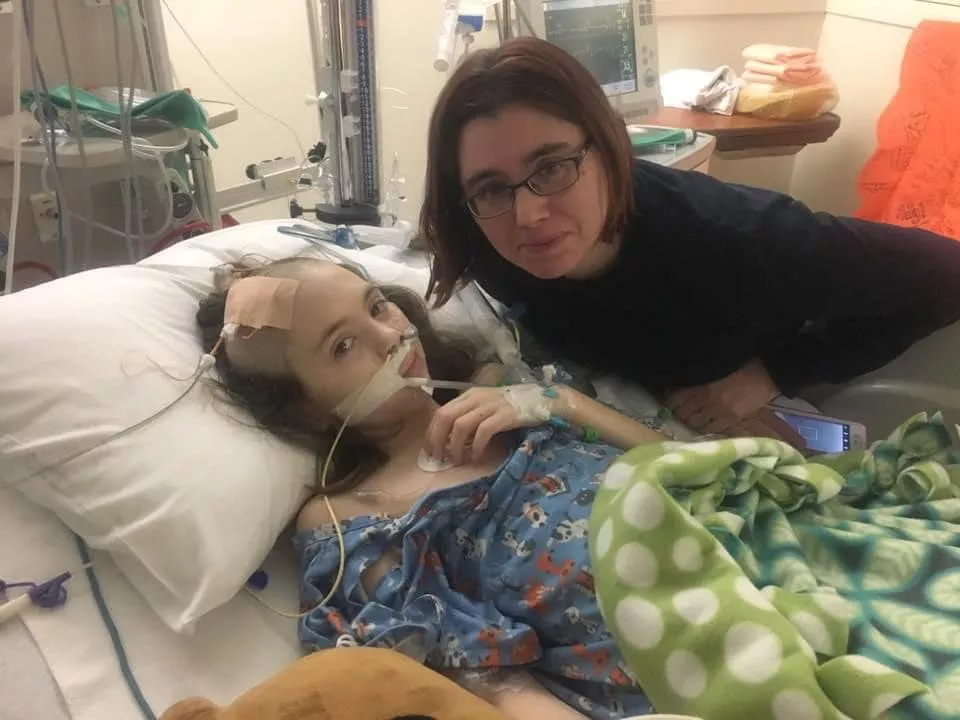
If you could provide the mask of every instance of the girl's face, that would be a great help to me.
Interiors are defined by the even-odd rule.
[[[309,397],[325,412],[330,412],[355,391],[363,387],[384,364],[401,342],[401,334],[412,325],[400,308],[386,300],[378,289],[353,273],[332,263],[319,263],[302,271],[298,276],[300,283],[296,296],[293,320],[286,351],[288,367],[304,386]],[[407,388],[398,392],[357,425],[374,427],[397,422],[423,406],[430,398],[419,389]],[[407,377],[428,377],[425,355],[418,340],[399,368],[400,374]]]
[[[505,259],[538,278],[585,277],[596,272],[603,250],[599,239],[606,219],[608,203],[607,185],[601,160],[579,127],[529,107],[508,107],[493,117],[475,119],[466,125],[461,136],[459,150],[460,179],[465,199],[472,208],[477,224],[493,246]],[[513,186],[526,180],[539,189],[539,195],[524,185],[512,190]]]

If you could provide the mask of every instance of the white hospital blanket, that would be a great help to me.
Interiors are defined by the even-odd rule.
[[[200,695],[224,704],[300,657],[295,621],[272,614],[244,593],[198,622],[192,637],[178,636],[163,625],[105,555],[94,552],[95,570],[108,606],[123,641],[136,679],[155,714],[159,716],[169,705],[187,696]],[[141,716],[122,677],[112,644],[95,604],[70,532],[50,513],[31,504],[14,492],[5,492],[0,499],[0,577],[10,580],[44,580],[70,569],[75,575],[68,585],[69,599],[63,608],[52,610],[31,609],[22,617],[50,669],[73,720],[137,720]],[[271,580],[264,596],[274,605],[289,612],[296,612],[299,586],[292,549],[282,541],[266,566]],[[30,697],[10,700],[12,707],[29,707]],[[0,642],[11,642],[12,632],[0,633]],[[15,720],[40,717],[33,713]]]

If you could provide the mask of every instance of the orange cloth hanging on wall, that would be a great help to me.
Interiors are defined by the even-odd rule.
[[[913,33],[904,55],[898,91],[879,119],[877,127],[877,149],[860,174],[858,189],[862,204],[856,217],[903,226],[921,228],[960,240],[960,23],[925,21]]]

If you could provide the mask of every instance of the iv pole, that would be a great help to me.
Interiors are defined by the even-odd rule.
[[[316,96],[317,109],[323,141],[309,150],[306,158],[290,159],[295,165],[255,176],[248,170],[250,181],[218,191],[215,186],[212,166],[204,144],[193,143],[189,152],[194,188],[202,214],[215,228],[220,226],[220,212],[240,209],[273,199],[289,197],[292,184],[306,187],[317,184],[319,168],[332,168],[332,186],[327,203],[304,209],[293,199],[290,204],[290,216],[297,217],[305,213],[315,214],[318,220],[335,225],[381,225],[380,133],[378,109],[373,0],[305,0]],[[158,0],[134,0],[142,18],[149,76],[154,90],[161,92],[174,89],[161,4]]]
[[[371,0],[305,0],[311,45],[318,112],[330,164],[333,168],[332,196],[328,204],[319,204],[311,210],[320,221],[335,225],[380,225],[380,139],[375,50],[375,23]]]

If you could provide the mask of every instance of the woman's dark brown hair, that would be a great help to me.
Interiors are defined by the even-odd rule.
[[[464,127],[474,119],[493,117],[509,106],[526,106],[578,126],[599,155],[608,183],[609,206],[601,240],[612,241],[625,225],[633,206],[632,185],[632,149],[623,118],[614,110],[597,81],[575,58],[555,45],[529,36],[512,39],[495,48],[475,51],[455,70],[438,97],[429,126],[425,194],[420,217],[420,240],[432,255],[431,276],[427,294],[439,307],[448,301],[458,286],[471,279],[471,271],[478,248],[487,240],[465,205],[459,167],[459,144]]]
[[[257,424],[278,437],[312,452],[315,457],[315,491],[334,495],[349,491],[371,474],[385,459],[351,427],[345,429],[333,455],[324,489],[320,487],[320,472],[340,425],[319,427],[310,408],[304,388],[296,377],[265,374],[241,369],[231,362],[225,351],[221,350],[215,356],[220,388],[227,399],[249,412]],[[440,333],[432,326],[426,305],[416,293],[404,287],[380,286],[383,297],[399,307],[418,331],[431,377],[466,381],[472,378],[477,368],[475,348],[465,339]],[[220,290],[201,301],[196,317],[204,352],[212,352],[217,345],[223,329],[227,290]],[[306,264],[326,261],[310,258],[290,258],[261,266],[239,265],[228,268],[229,274],[296,278]],[[344,262],[341,267],[363,277],[364,272]]]

